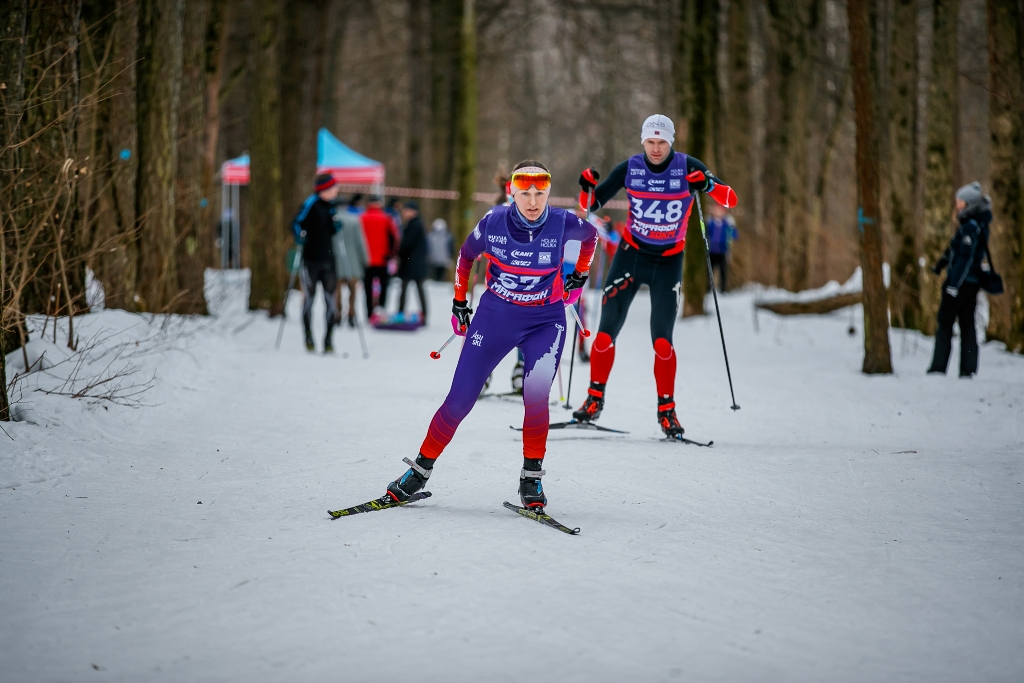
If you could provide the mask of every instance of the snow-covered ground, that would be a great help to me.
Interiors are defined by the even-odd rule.
[[[21,422],[5,424],[0,446],[0,677],[7,681],[685,681],[1022,681],[1024,675],[1024,362],[991,343],[981,350],[980,375],[971,382],[950,377],[925,376],[932,340],[893,331],[895,376],[860,375],[861,337],[847,335],[851,313],[784,319],[761,312],[755,332],[751,292],[723,296],[723,317],[740,411],[732,413],[715,317],[676,323],[678,405],[688,436],[716,442],[709,450],[658,439],[646,293],[638,297],[621,338],[602,423],[631,431],[624,436],[553,432],[545,465],[550,513],[583,532],[572,538],[508,512],[500,504],[518,495],[520,405],[491,399],[478,404],[436,467],[430,500],[405,508],[331,521],[324,511],[376,498],[415,454],[431,416],[448,389],[459,347],[432,362],[427,355],[448,336],[449,287],[435,286],[430,327],[414,334],[367,331],[372,357],[362,360],[355,331],[340,329],[333,358],[304,352],[294,299],[281,351],[273,350],[278,322],[246,313],[200,321],[165,321],[110,310],[75,321],[83,339],[108,328],[122,344],[118,363],[133,363],[140,381],[156,378],[137,409],[36,392],[62,383],[40,373],[21,380]],[[61,360],[62,344],[36,340],[32,359]],[[587,370],[577,362],[572,403],[581,402]],[[506,389],[511,359],[495,372],[495,389]],[[19,351],[8,358],[14,371],[24,362]],[[67,363],[46,372],[66,377]]]

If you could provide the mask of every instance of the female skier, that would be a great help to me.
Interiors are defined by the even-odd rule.
[[[548,398],[566,337],[573,334],[571,326],[567,329],[564,306],[579,296],[586,281],[597,238],[595,227],[563,209],[546,206],[552,177],[540,162],[528,160],[518,163],[511,176],[512,206],[495,206],[481,220],[461,248],[456,265],[452,324],[457,334],[467,336],[448,395],[432,420],[415,462],[404,459],[411,467],[403,476],[388,485],[385,499],[403,502],[423,488],[438,458],[474,405],[489,374],[512,349],[518,347],[525,361],[523,443],[524,462],[519,487],[524,508],[542,508],[548,504],[541,483],[549,423]],[[486,287],[472,321],[466,295],[473,262],[481,256],[487,260]],[[583,243],[575,270],[563,279],[561,273],[564,243],[576,239]]]
[[[646,284],[650,290],[651,311],[650,326],[655,355],[654,367],[658,404],[658,422],[667,437],[680,437],[684,431],[676,416],[674,398],[676,355],[671,341],[681,293],[681,273],[687,226],[692,204],[691,190],[704,191],[728,209],[736,204],[736,193],[714,176],[701,161],[673,150],[674,124],[667,116],[655,114],[644,120],[641,137],[644,153],[636,155],[616,166],[602,184],[596,185],[600,175],[590,167],[580,175],[580,204],[585,207],[590,190],[594,192],[591,210],[597,209],[625,187],[630,203],[627,226],[604,283],[599,330],[591,349],[591,382],[585,402],[572,416],[579,422],[596,421],[604,407],[605,387],[614,361],[616,337],[623,327],[630,306],[641,285]]]

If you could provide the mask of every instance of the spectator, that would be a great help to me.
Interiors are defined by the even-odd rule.
[[[447,270],[452,266],[455,252],[453,238],[444,219],[438,218],[432,222],[432,229],[427,239],[428,244],[427,261],[431,278],[439,282],[447,281]]]
[[[720,282],[719,291],[724,293],[727,289],[727,275],[729,255],[731,244],[737,239],[737,231],[735,222],[732,216],[728,214],[727,209],[716,202],[709,202],[709,219],[706,225],[710,258],[712,267],[712,276],[716,267],[718,269]],[[714,286],[713,282],[708,286]]]
[[[990,196],[982,194],[980,183],[973,182],[957,190],[954,212],[959,228],[941,258],[932,269],[937,276],[946,267],[947,273],[937,317],[937,328],[932,362],[928,372],[945,374],[951,350],[953,321],[959,322],[961,341],[959,375],[963,378],[971,378],[978,370],[978,347],[975,323],[975,313],[978,292],[990,270],[991,258],[988,252],[989,226],[992,220]],[[988,256],[989,269],[983,268],[982,262]]]
[[[367,315],[371,316],[376,307],[387,309],[387,293],[390,277],[388,270],[388,261],[395,255],[397,243],[396,237],[397,229],[390,218],[382,209],[382,199],[378,196],[372,196],[369,200],[367,210],[360,216],[362,229],[368,250],[368,263],[364,275],[364,291],[366,299]],[[379,282],[379,299],[375,302],[373,287],[374,279]]]
[[[339,324],[341,319],[341,283],[345,283],[349,290],[347,319],[350,327],[356,327],[356,293],[359,281],[363,279],[368,261],[368,252],[359,217],[355,213],[339,210],[335,214],[341,224],[341,232],[335,235],[334,242],[336,265],[339,278],[339,286],[336,293],[336,306]]]
[[[363,205],[365,196],[359,193],[354,193],[351,198],[347,211],[356,215],[360,215],[365,211],[365,207]]]
[[[401,238],[401,232],[403,225],[403,217],[402,213],[401,200],[395,196],[388,200],[384,211],[392,220],[396,228],[396,237],[400,242]]]
[[[322,286],[325,298],[327,325],[324,346],[324,353],[333,352],[332,335],[337,313],[335,306],[335,290],[337,283],[336,267],[333,250],[333,238],[339,227],[335,220],[335,201],[339,190],[336,179],[330,174],[318,174],[314,180],[315,191],[302,205],[293,222],[293,231],[297,243],[302,249],[303,320],[306,347],[310,352],[315,349],[311,326],[311,313],[318,283]]]
[[[405,223],[399,250],[399,265],[398,274],[402,282],[399,304],[399,313],[404,313],[405,309],[407,288],[410,282],[414,282],[420,302],[423,323],[426,324],[428,307],[423,285],[427,272],[427,253],[428,247],[423,223],[420,217],[418,204],[411,200],[405,203],[402,212]]]

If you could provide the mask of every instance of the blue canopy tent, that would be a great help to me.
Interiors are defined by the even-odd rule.
[[[330,173],[342,184],[383,186],[386,169],[383,164],[362,155],[347,146],[325,128],[320,128],[317,139],[317,173]],[[222,197],[222,268],[240,268],[240,255],[237,247],[240,243],[240,229],[239,212],[240,206],[239,187],[250,183],[250,158],[247,153],[237,158],[225,161],[221,167]]]

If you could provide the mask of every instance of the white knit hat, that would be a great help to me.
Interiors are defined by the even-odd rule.
[[[641,143],[650,138],[667,140],[670,145],[673,144],[675,131],[674,125],[671,119],[664,115],[656,114],[648,117],[643,123],[641,137]]]

